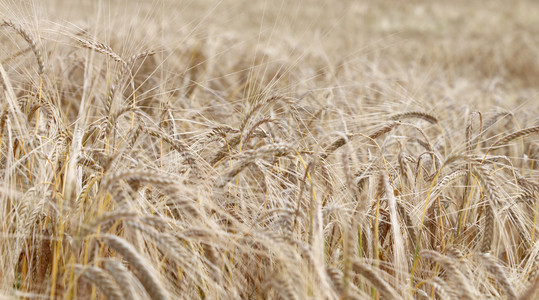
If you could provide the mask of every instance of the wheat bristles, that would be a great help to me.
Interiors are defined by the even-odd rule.
[[[176,150],[180,155],[184,157],[196,176],[200,176],[200,171],[195,158],[188,146],[182,142],[182,141],[169,136],[160,131],[151,129],[149,128],[141,127],[141,131],[151,136],[159,138],[166,142]]]

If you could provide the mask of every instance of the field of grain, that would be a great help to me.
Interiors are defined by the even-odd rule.
[[[504,299],[534,299],[539,288],[539,1],[456,1],[190,0],[0,1],[0,299]]]

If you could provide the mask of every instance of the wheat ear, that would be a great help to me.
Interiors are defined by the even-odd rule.
[[[470,300],[474,299],[475,292],[474,294],[472,287],[469,283],[469,280],[465,278],[461,271],[458,270],[454,261],[448,257],[444,256],[439,253],[435,251],[429,250],[423,250],[420,254],[422,257],[434,259],[436,262],[440,263],[447,272],[451,283],[452,283],[454,288],[458,290],[460,299],[465,299]]]
[[[530,135],[539,133],[539,126],[534,126],[536,127],[531,127],[520,130],[507,135],[497,140],[487,151],[485,155],[489,153],[489,151],[497,147],[501,147],[501,146],[505,145],[511,141],[521,137],[524,137]]]
[[[122,65],[122,69],[127,69],[127,62],[119,55],[113,51],[111,47],[100,42],[94,41],[90,41],[83,39],[77,38],[78,42],[83,46],[90,49],[103,54],[109,57]],[[111,111],[113,98],[116,85],[116,78],[111,85],[106,97],[105,106],[105,110],[108,117],[111,115]],[[114,120],[109,120],[109,125],[107,128],[107,135],[112,129]],[[121,75],[119,73],[117,76]]]
[[[125,299],[136,299],[133,291],[133,287],[131,283],[131,274],[125,266],[120,262],[112,260],[107,260],[105,263],[105,269],[112,275],[119,286]]]
[[[433,124],[437,124],[438,122],[438,118],[437,118],[433,115],[428,113],[416,111],[410,111],[412,112],[407,112],[396,114],[390,117],[390,119],[395,121],[403,119],[414,118],[421,119]]]
[[[277,293],[281,295],[283,299],[297,300],[301,299],[297,297],[296,293],[293,288],[289,281],[281,278],[278,279],[273,279],[266,283],[264,287],[265,288],[267,294],[271,289],[273,289],[278,292]]]
[[[358,261],[352,262],[352,269],[356,272],[360,274],[373,284],[380,292],[382,297],[385,299],[402,299],[394,289],[384,280],[382,278],[378,273],[373,270],[368,266]]]
[[[539,277],[537,277],[533,283],[523,292],[521,294],[518,298],[518,300],[523,300],[534,299],[534,297],[539,289]]]
[[[38,74],[41,75],[44,71],[44,64],[42,54],[40,49],[37,45],[36,40],[31,36],[27,30],[22,27],[22,25],[16,23],[10,20],[3,20],[0,26],[6,26],[10,27],[16,31],[29,45],[36,58],[38,65]]]
[[[485,253],[487,254],[481,254],[479,255],[484,262],[487,269],[491,274],[493,274],[496,279],[500,285],[503,289],[509,300],[516,300],[517,296],[512,284],[510,283],[504,270],[501,265],[497,262],[495,258],[490,255],[491,254]]]
[[[90,41],[83,39],[77,38],[78,42],[83,46],[108,56],[114,60],[115,61],[123,65],[126,65],[127,63],[122,57],[115,52],[114,52],[110,46],[103,44],[105,43],[94,41]]]
[[[81,277],[87,280],[96,285],[109,300],[120,300],[125,299],[121,290],[116,281],[112,276],[104,271],[100,268],[92,266],[88,266],[84,267],[80,266],[76,266],[76,270],[77,269],[81,271]]]
[[[164,300],[169,299],[166,291],[159,278],[153,274],[153,272],[150,268],[148,263],[136,250],[132,245],[122,238],[112,235],[102,235],[102,237],[110,247],[123,256],[125,260],[129,263],[135,271],[138,278],[150,296],[154,300]]]
[[[485,230],[482,243],[481,251],[485,253],[490,251],[494,235],[495,227],[495,223],[494,216],[495,212],[494,209],[499,203],[501,199],[498,187],[495,183],[491,177],[489,170],[485,166],[479,165],[473,169],[473,173],[479,178],[479,181],[483,184],[485,192],[488,196],[489,200],[485,205]]]

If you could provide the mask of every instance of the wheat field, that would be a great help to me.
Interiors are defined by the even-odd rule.
[[[539,285],[539,2],[530,0],[506,1],[449,1],[197,0],[0,1],[0,299],[512,299],[535,299]]]

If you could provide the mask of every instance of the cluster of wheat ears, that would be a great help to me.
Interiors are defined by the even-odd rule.
[[[539,191],[538,172],[538,121],[523,111],[462,111],[440,115],[426,109],[389,110],[382,103],[384,95],[399,86],[375,81],[350,87],[345,94],[327,88],[339,71],[355,81],[360,71],[345,65],[333,71],[304,71],[293,64],[280,70],[263,63],[266,76],[254,76],[252,62],[238,54],[225,74],[207,62],[212,58],[198,44],[182,45],[181,53],[163,48],[125,54],[83,32],[65,34],[65,40],[52,46],[27,24],[3,19],[1,26],[2,46],[12,55],[0,57],[0,229],[0,299],[469,299],[486,298],[531,299],[539,288],[537,231]],[[175,74],[155,70],[172,61]],[[302,75],[315,78],[313,86],[299,84]],[[202,76],[212,76],[213,82],[202,84]]]

